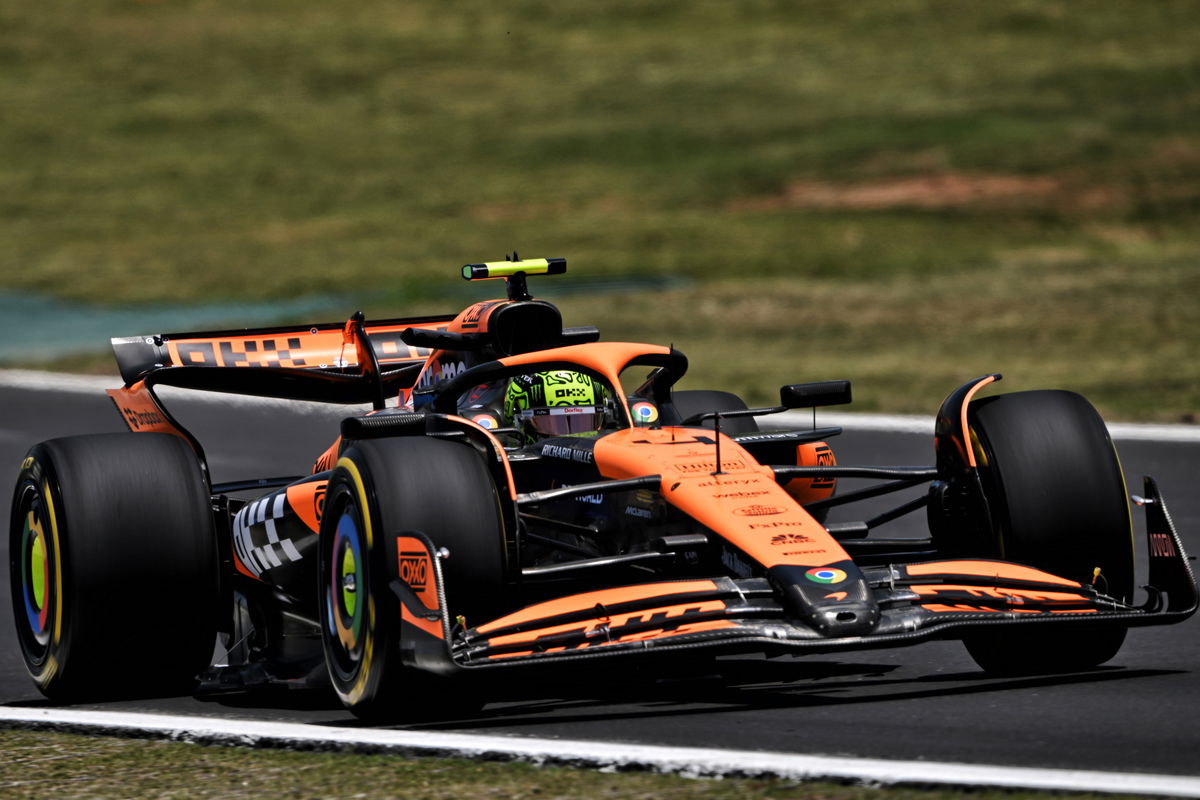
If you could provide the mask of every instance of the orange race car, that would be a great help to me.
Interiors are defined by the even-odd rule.
[[[668,346],[601,341],[597,329],[564,327],[557,307],[528,296],[527,276],[564,273],[564,259],[517,260],[466,265],[464,279],[505,279],[508,297],[474,304],[457,315],[288,328],[143,336],[112,340],[125,385],[109,393],[133,433],[66,437],[35,445],[22,466],[13,505],[10,556],[15,619],[26,665],[40,689],[53,699],[99,698],[180,689],[238,690],[254,686],[331,684],[346,706],[366,720],[456,710],[480,701],[486,673],[597,661],[733,653],[820,653],[960,638],[981,667],[994,672],[1048,672],[1097,666],[1117,653],[1128,627],[1179,622],[1195,612],[1198,592],[1186,556],[1152,478],[1145,482],[1149,581],[1142,603],[1134,605],[1134,546],[1125,480],[1104,423],[1084,398],[1062,390],[976,396],[1000,377],[974,379],[949,395],[936,415],[935,466],[851,466],[837,463],[829,443],[838,427],[765,433],[755,419],[780,411],[850,402],[847,380],[784,386],[778,407],[752,409],[725,391],[675,391],[688,359]],[[303,476],[212,484],[202,447],[159,402],[154,387],[163,385],[373,407],[343,419],[340,436]],[[854,523],[825,524],[829,508],[925,484],[929,491],[885,513]],[[924,510],[930,533],[921,539],[872,538],[871,532],[902,515]],[[835,493],[838,478],[876,479],[871,488]]]

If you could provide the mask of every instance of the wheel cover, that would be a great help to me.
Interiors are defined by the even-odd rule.
[[[326,610],[326,627],[331,640],[340,646],[333,648],[333,665],[344,679],[351,679],[361,665],[364,646],[363,630],[367,607],[360,594],[366,587],[365,563],[361,517],[356,503],[347,497],[336,525],[329,564],[329,575],[324,598]]]
[[[17,504],[17,518],[21,528],[12,542],[13,592],[17,613],[16,617],[19,641],[34,677],[44,685],[57,671],[52,651],[62,635],[62,575],[59,540],[55,511],[48,487],[29,483],[22,491]]]

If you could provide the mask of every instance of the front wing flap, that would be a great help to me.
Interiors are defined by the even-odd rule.
[[[761,652],[825,652],[903,646],[933,639],[959,639],[968,629],[1000,625],[1116,625],[1135,627],[1180,622],[1197,609],[1197,589],[1188,559],[1155,483],[1147,478],[1145,504],[1149,537],[1149,599],[1141,606],[1126,605],[1096,588],[1024,566],[998,561],[964,559],[862,569],[882,611],[879,625],[867,635],[827,637],[787,613],[767,578],[677,580],[613,588],[567,596],[531,606],[474,627],[461,619],[452,624],[443,611],[443,628],[448,634],[439,649],[441,673],[560,660],[567,661],[700,648],[716,653]],[[427,635],[406,625],[403,638]]]

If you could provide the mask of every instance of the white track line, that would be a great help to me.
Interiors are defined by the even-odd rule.
[[[863,431],[933,435],[934,421],[932,417],[913,415],[899,415],[865,414],[841,412],[835,413],[817,411],[816,422],[819,427],[840,426],[849,431]],[[1184,443],[1200,443],[1200,425],[1136,423],[1105,423],[1114,440],[1133,440]],[[813,418],[811,411],[793,411],[771,416],[764,419],[762,424],[764,428],[806,428],[812,426]]]
[[[0,386],[37,391],[53,391],[76,394],[102,394],[106,389],[119,387],[123,382],[116,376],[88,376],[25,370],[0,370]],[[818,411],[816,421],[818,426],[840,426],[849,431],[861,431],[933,435],[933,417],[914,415],[891,415]],[[1178,425],[1135,423],[1109,423],[1108,427],[1113,439],[1185,443],[1200,443],[1200,425]],[[188,397],[198,401],[217,402],[232,406],[241,405],[280,404],[307,411],[331,408],[326,404],[307,403],[212,392],[198,392],[165,387],[160,390],[165,398]],[[766,429],[803,428],[811,426],[814,417],[810,411],[792,411],[764,418],[761,423]]]
[[[364,728],[344,728],[288,723],[85,710],[10,707],[0,709],[0,726],[114,734],[221,745],[459,757],[570,766],[613,771],[640,770],[694,777],[743,777],[909,786],[978,787],[1133,794],[1200,798],[1200,777],[1073,770],[988,766],[952,763],[899,761],[615,743]]]

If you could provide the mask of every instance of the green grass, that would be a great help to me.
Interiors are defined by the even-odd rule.
[[[1200,262],[1200,55],[1194,43],[1200,10],[1193,2],[1008,2],[967,5],[939,0],[680,2],[384,2],[72,0],[47,5],[0,0],[0,287],[101,303],[206,302],[349,293],[374,316],[455,308],[456,265],[519,249],[523,255],[566,255],[580,277],[682,275],[693,282],[687,290],[563,300],[570,324],[599,324],[607,337],[674,341],[693,357],[692,385],[723,385],[761,401],[784,381],[850,376],[862,409],[929,413],[955,385],[983,372],[1006,371],[1009,387],[1058,386],[1084,391],[1113,418],[1176,421],[1200,410]]]
[[[464,760],[264,750],[11,730],[0,732],[0,746],[6,757],[0,765],[0,794],[12,800],[139,798],[217,798],[235,800],[243,798],[409,798],[425,800],[472,798],[550,799],[587,797],[620,800],[708,798],[715,800],[749,800],[775,798],[794,800],[952,800],[968,796],[966,792],[874,788],[776,780],[699,780],[646,773],[613,773]],[[978,791],[968,793],[972,800],[1040,800],[1061,795],[1033,792]],[[1071,795],[1086,800],[1098,795]]]

